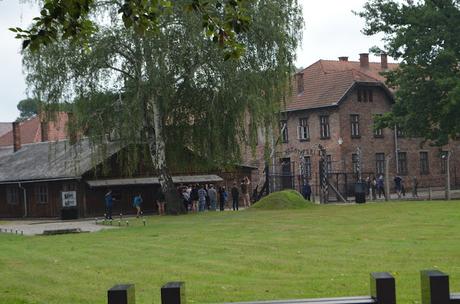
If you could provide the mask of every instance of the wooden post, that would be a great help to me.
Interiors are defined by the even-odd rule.
[[[378,272],[370,274],[370,286],[371,297],[375,299],[378,304],[396,304],[396,298],[395,281],[394,277],[390,274],[386,272]]]
[[[133,284],[123,284],[121,285],[116,285],[108,290],[107,294],[108,298],[108,304],[135,304],[135,288]]]
[[[161,303],[164,304],[184,304],[186,303],[185,292],[185,283],[183,282],[170,282],[166,284],[161,288]]]
[[[449,304],[450,302],[449,279],[448,275],[440,271],[436,270],[422,270],[421,273],[421,288],[422,304]]]

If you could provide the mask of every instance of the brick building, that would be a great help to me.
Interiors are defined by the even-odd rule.
[[[22,144],[37,143],[43,141],[55,141],[62,140],[67,138],[66,126],[69,118],[67,113],[63,112],[58,112],[54,118],[54,119],[47,123],[41,123],[39,115],[37,115],[19,123],[19,128],[21,136],[20,140]],[[0,147],[13,146],[13,134],[12,123],[0,123]]]
[[[84,138],[75,141],[60,138],[66,137],[65,124],[59,125],[52,123],[41,122],[37,119],[32,119],[22,123],[12,123],[11,132],[4,135],[5,145],[0,145],[0,218],[37,217],[59,217],[63,209],[73,209],[73,214],[83,217],[90,216],[101,216],[104,212],[104,196],[108,189],[112,189],[116,200],[114,206],[114,213],[133,213],[132,198],[140,192],[144,199],[143,210],[148,213],[156,212],[155,198],[160,188],[159,180],[149,164],[149,158],[140,161],[136,170],[130,176],[123,172],[121,160],[127,152],[120,142],[108,141],[105,146],[99,148],[91,144],[89,140]],[[190,167],[172,168],[172,179],[175,184],[206,184],[225,185],[229,190],[233,182],[251,174],[252,167],[240,165],[223,172],[217,168],[213,170],[202,168],[195,168],[191,165],[197,162],[195,155],[189,154]]]
[[[413,176],[417,176],[421,187],[445,185],[446,161],[442,156],[448,151],[452,151],[450,167],[453,183],[457,184],[459,147],[457,141],[442,147],[433,147],[419,139],[405,138],[403,130],[389,129],[374,130],[374,120],[377,116],[390,111],[394,100],[393,92],[385,86],[383,77],[380,73],[389,69],[395,69],[399,65],[387,62],[387,55],[381,55],[381,62],[369,62],[369,54],[360,54],[360,61],[349,61],[347,57],[340,57],[338,61],[328,60],[320,60],[296,74],[292,86],[292,96],[281,113],[279,137],[274,136],[273,141],[278,143],[272,152],[270,162],[271,174],[280,177],[272,180],[272,189],[277,190],[281,188],[300,188],[301,181],[300,176],[305,172],[316,191],[319,177],[319,160],[318,145],[320,144],[327,150],[327,166],[330,173],[330,181],[349,193],[351,186],[356,180],[356,173],[359,165],[364,177],[385,174],[385,158],[389,159],[389,171],[390,181],[398,173],[405,180],[406,188],[410,188]],[[257,154],[252,163],[258,166],[260,177],[263,166],[263,141],[257,148]]]

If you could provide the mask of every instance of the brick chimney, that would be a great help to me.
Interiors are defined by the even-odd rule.
[[[41,142],[45,142],[49,141],[49,123],[46,121],[42,121],[40,122],[41,134]]]
[[[13,139],[13,146],[14,152],[15,152],[21,149],[21,140],[20,127],[20,123],[18,122],[14,122],[12,123]]]
[[[360,67],[363,68],[368,68],[369,66],[369,54],[367,53],[363,53],[359,54],[360,56]]]
[[[387,54],[385,53],[383,53],[379,56],[381,56],[381,68],[384,69],[388,69],[388,63]]]
[[[68,125],[67,131],[68,129],[69,143],[72,145],[76,144],[78,139],[77,132],[75,129],[76,128],[75,123],[75,117],[73,113],[72,112],[68,112],[67,114],[68,118]]]
[[[346,56],[345,56],[338,57],[339,61],[342,62],[347,62],[348,61],[348,57]]]

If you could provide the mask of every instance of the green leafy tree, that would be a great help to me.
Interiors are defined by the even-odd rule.
[[[425,138],[439,145],[446,144],[450,138],[457,137],[460,131],[460,71],[460,1],[446,0],[436,1],[432,0],[416,1],[373,0],[365,3],[364,10],[356,14],[365,19],[366,24],[363,32],[367,35],[384,33],[385,50],[390,56],[401,60],[399,69],[386,73],[388,85],[396,89],[396,102],[391,113],[385,116],[381,122],[386,126],[400,125],[408,135]],[[382,52],[377,48],[373,48],[374,52]]]
[[[17,107],[20,112],[20,116],[17,119],[17,121],[23,121],[38,114],[39,104],[39,100],[32,98],[27,98],[22,100],[18,103]]]
[[[56,102],[75,99],[76,122],[95,144],[103,146],[108,135],[119,142],[123,147],[130,147],[129,161],[134,167],[146,152],[165,192],[171,214],[181,212],[181,205],[171,179],[170,169],[185,159],[187,152],[199,156],[200,165],[230,166],[240,160],[240,145],[255,143],[257,129],[271,126],[274,115],[278,110],[288,85],[290,76],[294,70],[293,62],[303,23],[300,8],[295,0],[265,0],[250,2],[245,8],[250,15],[256,16],[249,30],[241,34],[238,39],[247,49],[238,60],[224,60],[221,49],[202,33],[202,18],[184,11],[181,7],[190,1],[176,1],[170,12],[159,17],[157,30],[147,30],[141,34],[133,28],[126,28],[122,20],[114,12],[110,1],[102,1],[91,20],[100,29],[89,38],[85,48],[77,47],[70,41],[62,41],[44,46],[37,50],[25,49],[24,62],[29,87],[45,100]]]

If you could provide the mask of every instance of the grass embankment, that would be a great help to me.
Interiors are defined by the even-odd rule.
[[[319,206],[299,210],[211,213],[173,217],[149,217],[145,228],[139,219],[126,228],[95,233],[46,237],[28,237],[0,234],[0,303],[93,304],[106,303],[106,290],[114,284],[128,282],[136,284],[137,304],[159,303],[160,286],[168,281],[183,280],[187,285],[186,291],[189,303],[199,303],[317,297],[364,295],[369,294],[369,273],[375,271],[391,271],[396,278],[398,303],[420,303],[419,270],[430,268],[438,268],[451,274],[451,290],[459,292],[460,274],[460,202],[404,202],[343,206]]]
[[[278,210],[295,209],[299,209],[306,208],[314,206],[311,202],[305,200],[302,195],[298,192],[294,190],[286,190],[284,191],[276,192],[269,195],[263,198],[255,204],[253,205],[251,209],[264,210]]]

